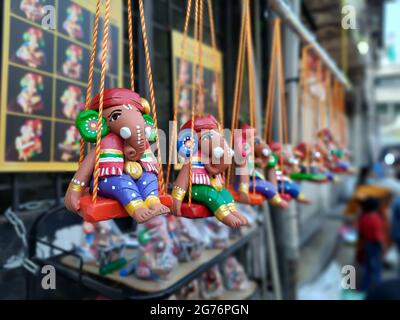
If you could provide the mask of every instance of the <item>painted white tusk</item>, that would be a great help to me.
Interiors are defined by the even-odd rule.
[[[262,153],[265,157],[269,157],[271,154],[270,150],[269,150],[266,148],[265,147],[262,151]]]
[[[122,127],[120,130],[120,136],[124,139],[129,139],[131,136],[131,130],[127,127]]]
[[[214,157],[218,159],[222,158],[222,157],[224,153],[224,152],[223,148],[219,147],[217,147],[213,149],[213,153]]]

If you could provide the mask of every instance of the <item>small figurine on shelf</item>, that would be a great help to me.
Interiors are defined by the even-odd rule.
[[[203,236],[198,229],[197,225],[195,224],[193,220],[174,217],[171,215],[167,217],[168,230],[174,245],[174,253],[177,257],[180,262],[185,262],[195,260],[199,258],[204,248]]]
[[[200,292],[198,280],[194,280],[187,285],[185,286],[181,289],[175,294],[177,300],[200,300]]]
[[[213,218],[207,218],[195,222],[199,229],[201,234],[203,235],[203,239],[207,248],[214,249],[224,249],[229,246],[230,232],[231,228],[230,228],[217,220]]]
[[[180,155],[184,156],[187,160],[180,171],[174,185],[172,194],[173,200],[173,213],[178,216],[181,216],[181,206],[189,188],[189,179],[191,179],[192,185],[191,199],[195,202],[202,204],[210,210],[218,220],[231,227],[239,227],[247,224],[247,220],[237,211],[232,195],[224,188],[221,174],[226,170],[233,155],[233,151],[228,145],[226,141],[220,132],[220,126],[216,119],[211,115],[205,116],[195,116],[194,123],[190,120],[185,124],[181,128],[178,140],[178,150]],[[191,164],[187,159],[193,154]],[[191,127],[195,132],[192,133]]]
[[[274,184],[267,180],[262,172],[267,168],[273,155],[269,146],[256,133],[254,128],[252,128],[248,125],[244,124],[241,128],[241,134],[239,137],[235,137],[235,150],[238,150],[240,154],[236,158],[238,163],[237,167],[236,189],[239,193],[239,200],[243,203],[249,203],[249,193],[253,190],[258,193],[263,195],[272,205],[282,208],[287,208],[288,206],[287,202],[281,198]]]
[[[242,265],[238,261],[235,257],[231,256],[226,260],[222,266],[222,274],[223,272],[225,286],[227,290],[246,290],[249,286],[249,280],[247,276]]]
[[[97,252],[96,239],[96,232],[97,234],[96,226],[95,224],[87,222],[83,222],[82,227],[83,235],[83,240],[80,245],[75,248],[76,251],[78,255],[82,258],[84,262],[87,262],[96,261]]]
[[[284,194],[289,195],[290,198],[295,200],[301,203],[309,204],[310,202],[300,190],[300,186],[289,177],[290,172],[287,171],[287,166],[285,169],[285,164],[282,169],[280,163],[278,154],[280,154],[282,148],[281,144],[273,141],[270,145],[272,151],[274,152],[276,159],[274,171],[276,179],[276,183],[280,194]],[[283,159],[283,163],[290,161]],[[285,153],[283,151],[283,157],[285,157]]]
[[[152,130],[146,129],[148,125],[145,119],[149,117],[150,108],[148,102],[136,93],[128,89],[115,88],[104,90],[104,112],[100,150],[98,192],[99,196],[116,200],[124,207],[127,213],[139,223],[145,222],[156,216],[168,213],[169,209],[160,202],[158,195],[158,163],[150,148],[149,139],[152,135]],[[65,201],[67,207],[70,211],[78,213],[80,208],[79,201],[87,187],[93,188],[93,181],[92,177],[95,163],[96,152],[94,147],[83,161],[79,169],[74,176],[66,194]],[[76,125],[83,139],[89,142],[95,142],[97,133],[99,94],[92,101],[88,110],[81,112],[77,118]]]
[[[83,222],[82,227],[84,238],[81,245],[80,245],[75,248],[78,254],[86,261],[96,261],[100,268],[102,268],[118,260],[123,259],[125,246],[121,231],[113,220],[96,223]]]
[[[218,266],[214,266],[204,273],[202,275],[200,279],[200,289],[202,298],[207,300],[220,298],[225,291],[221,274],[219,270]]]
[[[157,217],[143,224],[139,225],[137,230],[139,243],[139,257],[135,272],[135,273],[138,278],[151,280],[166,279],[171,272],[175,267],[177,263],[177,259],[173,253],[173,244],[171,239],[168,234],[166,218],[164,217]]]

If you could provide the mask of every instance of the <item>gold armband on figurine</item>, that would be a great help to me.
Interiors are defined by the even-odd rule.
[[[175,199],[179,201],[183,201],[184,197],[185,199],[186,190],[177,186],[174,186],[173,188],[172,195],[173,199]]]
[[[249,184],[247,183],[240,183],[239,186],[239,192],[242,192],[248,194],[249,192]]]
[[[76,179],[72,179],[72,180],[69,185],[68,189],[71,189],[69,190],[77,192],[81,193],[84,190],[85,184],[84,182],[80,182],[80,181]]]

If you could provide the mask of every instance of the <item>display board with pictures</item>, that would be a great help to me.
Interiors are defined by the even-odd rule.
[[[79,134],[74,125],[76,116],[84,107],[86,93],[96,1],[74,0],[5,0],[1,5],[3,10],[1,82],[0,121],[0,171],[16,172],[21,171],[69,171],[76,170],[79,157]],[[111,7],[109,47],[105,88],[122,87],[123,45],[123,10],[122,1],[112,0]],[[92,96],[98,93],[100,80],[101,44],[97,48]],[[98,44],[102,39],[103,19],[99,20]],[[49,21],[54,21],[52,29]]]

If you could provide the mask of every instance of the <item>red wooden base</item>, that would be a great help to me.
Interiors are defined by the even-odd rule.
[[[128,217],[128,215],[122,205],[118,201],[111,199],[100,197],[97,198],[97,202],[95,203],[92,202],[92,196],[88,194],[81,197],[80,202],[80,214],[85,221],[93,223],[112,219]],[[172,207],[172,196],[166,194],[159,196],[161,203],[168,207]]]
[[[261,195],[261,194],[249,192],[249,197],[250,205],[258,206],[263,204],[265,200],[264,196]],[[231,189],[229,189],[229,191],[233,197],[235,201],[236,202],[240,203],[239,198],[239,192],[237,192]]]
[[[181,211],[182,217],[188,218],[191,219],[197,219],[210,217],[214,216],[212,212],[206,207],[203,205],[196,203],[191,203],[191,206],[189,207],[188,203],[184,202],[181,207]]]

